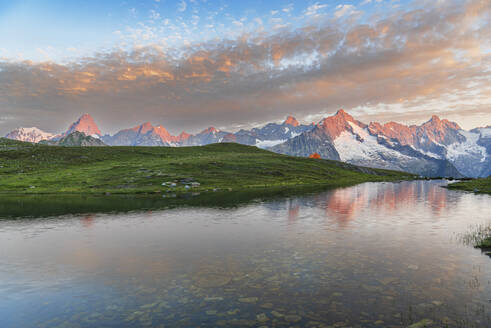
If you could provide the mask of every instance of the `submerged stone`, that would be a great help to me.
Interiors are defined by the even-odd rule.
[[[261,314],[256,315],[257,320],[260,322],[265,322],[269,320],[269,319],[266,315],[265,313],[261,313]]]
[[[222,301],[223,299],[223,297],[207,297],[203,300],[208,301]]]
[[[244,326],[251,327],[255,326],[257,322],[253,320],[239,319],[234,319],[229,321],[226,323],[230,326]]]
[[[235,315],[239,313],[241,311],[238,309],[233,309],[235,310],[231,310],[227,311],[227,314],[230,315]]]
[[[288,322],[292,323],[296,323],[302,320],[302,317],[298,315],[285,315],[284,319]]]
[[[420,321],[409,326],[407,327],[410,328],[425,328],[431,326],[433,323],[433,321],[429,319],[424,319]]]
[[[281,313],[273,310],[271,313],[274,317],[279,318],[281,318],[285,316]]]
[[[220,273],[207,273],[199,275],[195,280],[194,283],[197,287],[204,288],[208,288],[219,287],[227,285],[231,280],[231,277],[228,275]]]
[[[258,299],[257,297],[249,297],[245,298],[239,298],[238,301],[244,303],[255,303],[259,300]]]

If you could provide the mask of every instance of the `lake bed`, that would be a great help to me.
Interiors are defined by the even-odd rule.
[[[308,195],[262,200],[231,207],[182,207],[120,213],[71,214],[37,218],[0,220],[0,315],[4,327],[215,327],[219,326],[270,327],[447,327],[491,327],[491,259],[475,249],[461,242],[460,236],[476,225],[489,223],[491,219],[491,197],[453,191],[441,187],[444,181],[413,181],[396,183],[368,183]]]

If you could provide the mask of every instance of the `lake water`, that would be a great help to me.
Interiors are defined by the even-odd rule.
[[[491,259],[480,251],[462,243],[460,236],[474,226],[491,222],[491,197],[441,189],[442,181],[395,183],[370,183],[308,195],[252,202],[230,208],[182,207],[169,209],[123,213],[68,215],[39,218],[0,220],[0,327],[231,327],[407,327],[491,327]]]

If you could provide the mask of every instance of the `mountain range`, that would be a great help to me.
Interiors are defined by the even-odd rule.
[[[183,132],[175,137],[161,125],[155,126],[148,122],[120,131],[113,135],[103,135],[92,117],[88,114],[84,114],[65,131],[59,134],[48,133],[35,128],[19,128],[7,134],[5,138],[37,143],[43,140],[49,140],[48,144],[62,144],[71,139],[68,145],[75,145],[77,140],[85,140],[83,145],[140,146],[165,146],[169,147],[188,146],[196,146],[222,142],[233,142],[255,146],[290,155],[307,157],[314,153],[319,154],[321,158],[337,160],[363,166],[407,171],[425,176],[482,177],[491,175],[491,126],[473,129],[469,131],[463,130],[458,124],[435,116],[421,125],[406,125],[394,122],[384,124],[373,122],[367,124],[357,120],[342,109],[334,115],[325,118],[316,124],[300,124],[294,117],[289,116],[281,123],[270,123],[260,128],[242,129],[233,133],[210,127],[194,135]],[[66,138],[77,131],[91,137],[89,142],[78,135],[74,138]]]

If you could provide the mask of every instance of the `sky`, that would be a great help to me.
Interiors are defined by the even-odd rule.
[[[465,129],[491,124],[491,0],[422,0],[292,1],[158,0],[96,1],[0,0],[0,136],[19,126],[36,126],[48,132],[60,132],[85,112],[91,114],[104,132],[110,133],[148,121],[162,125],[175,134],[183,131],[196,132],[210,126],[232,131],[282,120],[289,114],[303,122],[316,122],[342,108],[361,121],[396,121],[408,124],[420,124],[435,114],[457,122]]]

